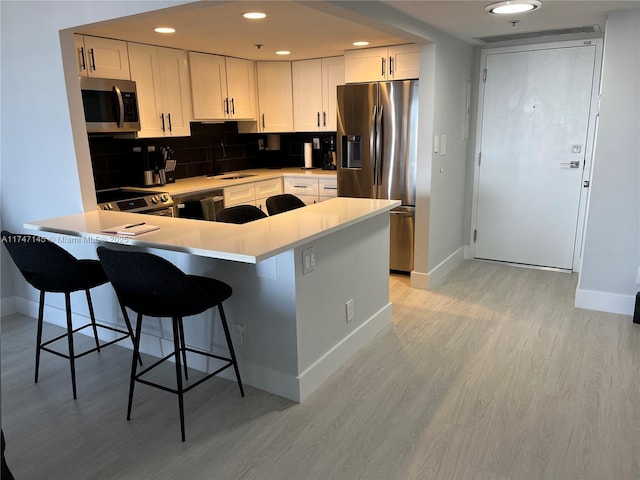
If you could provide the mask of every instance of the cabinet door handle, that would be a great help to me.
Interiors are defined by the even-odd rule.
[[[293,185],[294,188],[302,188],[306,189],[308,187],[305,185]]]
[[[96,64],[95,60],[94,51],[92,47],[90,50],[89,48],[90,62],[90,66],[93,71],[96,71]]]
[[[229,102],[228,98],[225,98],[224,103],[224,113],[225,115],[229,114]]]
[[[327,116],[326,112],[323,112],[323,126],[326,127],[327,125]]]
[[[385,57],[382,57],[381,60],[381,65],[382,67],[381,74],[383,78],[385,75],[385,67],[386,61]]]
[[[80,67],[82,71],[86,70],[86,66],[85,57],[84,47],[80,47],[79,49],[80,63]]]
[[[172,132],[172,128],[171,115],[169,112],[167,115],[168,119],[169,129],[170,132]]]
[[[337,187],[325,186],[322,188],[325,190],[337,190]]]
[[[389,75],[392,76],[393,76],[394,72],[393,71],[393,57],[389,57]]]
[[[165,124],[164,113],[161,113],[162,129],[163,133],[165,130]]]
[[[261,116],[262,122],[262,127],[264,130],[265,126],[265,115],[264,112]]]
[[[234,115],[235,115],[235,106],[234,99],[232,96],[231,101],[231,114]]]
[[[317,127],[320,127],[320,112],[317,112]]]

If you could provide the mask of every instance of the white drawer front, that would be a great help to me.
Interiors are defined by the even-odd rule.
[[[337,197],[337,178],[328,178],[326,179],[318,179],[319,187],[319,195],[326,197]]]
[[[282,179],[278,178],[269,180],[257,182],[254,184],[255,188],[255,198],[258,199],[267,198],[271,196],[276,195],[283,193]]]
[[[254,184],[251,183],[224,188],[224,201],[225,207],[242,204],[255,204],[255,193]]]
[[[318,180],[300,177],[290,177],[284,179],[285,187],[285,193],[290,193],[296,195],[305,195],[318,196]]]

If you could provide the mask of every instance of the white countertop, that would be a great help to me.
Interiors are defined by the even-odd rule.
[[[178,195],[195,194],[214,189],[219,189],[236,185],[255,182],[288,176],[302,176],[312,178],[336,178],[336,170],[324,170],[317,168],[307,170],[298,167],[296,168],[268,169],[253,169],[229,172],[212,177],[202,176],[178,179],[173,183],[157,186],[145,188],[140,188],[141,191],[149,190],[166,192],[173,196]],[[224,180],[221,178],[234,176],[236,175],[252,175],[244,178]]]
[[[256,263],[273,256],[386,212],[400,205],[400,201],[338,197],[302,208],[241,225],[207,221],[98,210],[94,211],[25,223],[24,228],[42,231],[90,238],[101,241],[177,251],[207,257],[249,263]],[[101,230],[124,224],[144,222],[159,226],[158,230],[132,237],[104,234]],[[283,175],[281,171],[273,175]]]

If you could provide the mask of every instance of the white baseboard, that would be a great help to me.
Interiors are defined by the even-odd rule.
[[[16,296],[12,296],[8,297],[0,299],[0,315],[3,316],[12,315],[10,314],[18,313],[16,306]]]
[[[392,305],[389,303],[337,344],[311,365],[297,377],[299,397],[298,399],[281,395],[293,400],[301,402],[343,364],[357,351],[366,345],[379,333],[387,327],[392,324]]]
[[[575,297],[575,307],[580,308],[618,314],[629,315],[633,315],[635,306],[635,295],[624,295],[605,292],[577,289]]]
[[[411,272],[411,287],[426,290],[432,289],[442,284],[447,275],[456,267],[462,263],[464,259],[464,247],[461,247],[427,273],[416,272],[416,271]]]

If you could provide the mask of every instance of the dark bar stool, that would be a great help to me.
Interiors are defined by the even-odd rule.
[[[37,337],[35,371],[35,383],[38,379],[40,355],[42,350],[69,360],[72,380],[73,398],[77,398],[75,371],[75,359],[93,352],[129,337],[134,338],[131,324],[126,320],[127,331],[96,323],[89,289],[105,284],[108,280],[98,260],[79,260],[59,246],[43,237],[23,234],[16,234],[2,230],[2,241],[16,265],[27,282],[40,291],[39,311],[37,325]],[[64,293],[66,310],[67,332],[42,343],[45,292]],[[91,322],[73,330],[70,293],[85,290]],[[91,326],[96,346],[81,353],[75,353],[73,334]],[[116,332],[124,335],[111,341],[100,344],[97,332],[98,327]],[[65,337],[68,339],[68,354],[61,353],[47,346]]]
[[[246,205],[238,205],[225,208],[216,214],[216,221],[226,223],[242,224],[268,217],[265,213],[257,207],[248,204]]]
[[[306,204],[298,197],[292,194],[285,194],[270,196],[266,201],[266,205],[269,215],[274,215],[299,208],[306,206]]]
[[[144,252],[108,249],[104,247],[98,247],[97,252],[108,278],[113,286],[126,319],[126,307],[137,313],[137,320],[130,383],[127,416],[128,421],[131,415],[134,385],[136,381],[178,395],[182,441],[185,441],[183,394],[222,371],[233,366],[241,395],[245,396],[222,302],[231,296],[232,290],[228,284],[211,278],[186,274],[166,260],[158,256]],[[217,306],[229,351],[230,358],[225,357],[187,347],[185,343],[183,318],[198,314]],[[136,359],[139,354],[141,328],[143,316],[172,318],[174,351],[138,373]],[[182,369],[184,369],[184,378],[188,381],[187,362],[187,351],[226,362],[223,366],[188,386],[183,386]],[[143,378],[145,374],[173,356],[175,363],[177,389],[171,388]]]

